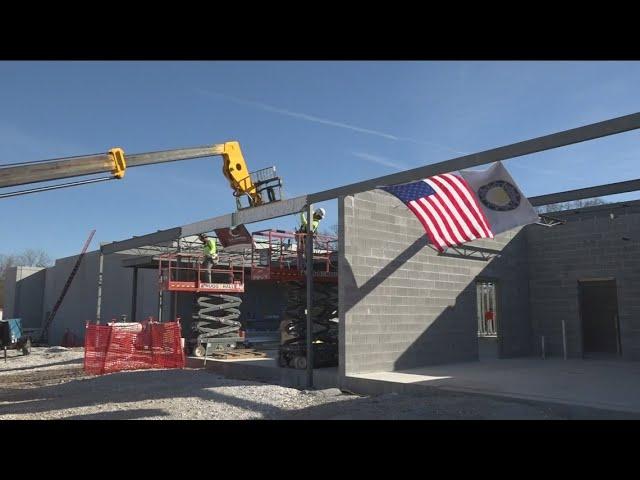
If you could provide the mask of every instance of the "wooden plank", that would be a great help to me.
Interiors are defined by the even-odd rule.
[[[211,352],[210,356],[221,359],[238,358],[263,358],[267,356],[265,352],[256,351],[254,350],[249,349],[245,350],[232,351],[218,352]]]

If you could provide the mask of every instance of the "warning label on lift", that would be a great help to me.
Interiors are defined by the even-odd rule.
[[[202,289],[211,289],[230,290],[242,288],[240,284],[228,283],[200,283],[199,288]]]

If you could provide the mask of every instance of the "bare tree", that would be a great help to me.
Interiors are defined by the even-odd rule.
[[[49,255],[43,250],[39,249],[26,249],[23,253],[18,256],[18,261],[21,266],[44,267],[51,265],[51,259]]]
[[[13,254],[5,255],[7,254],[0,254],[0,281],[3,280],[7,269],[14,266],[18,264],[18,256]]]
[[[10,255],[0,254],[0,308],[4,306],[4,280],[7,269],[15,265],[17,260],[16,255]]]
[[[323,229],[319,232],[321,235],[332,236],[338,236],[338,231],[339,225],[337,224],[333,224],[327,229]]]
[[[584,199],[567,202],[553,204],[536,207],[536,210],[539,214],[556,212],[565,210],[569,210],[590,207],[600,205],[607,204],[608,202],[600,198],[593,198],[591,199]]]

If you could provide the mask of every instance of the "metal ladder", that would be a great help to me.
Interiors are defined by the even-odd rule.
[[[48,335],[48,330],[58,310],[61,305],[68,290],[78,270],[85,255],[89,245],[96,231],[94,228],[91,232],[83,247],[82,251],[79,256],[73,269],[70,274],[54,307],[45,323],[40,337],[39,342],[44,342]]]

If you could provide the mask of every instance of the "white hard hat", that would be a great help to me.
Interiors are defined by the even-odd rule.
[[[323,219],[326,213],[326,212],[324,208],[320,208],[316,210],[315,209],[314,216],[316,216],[316,215]]]

